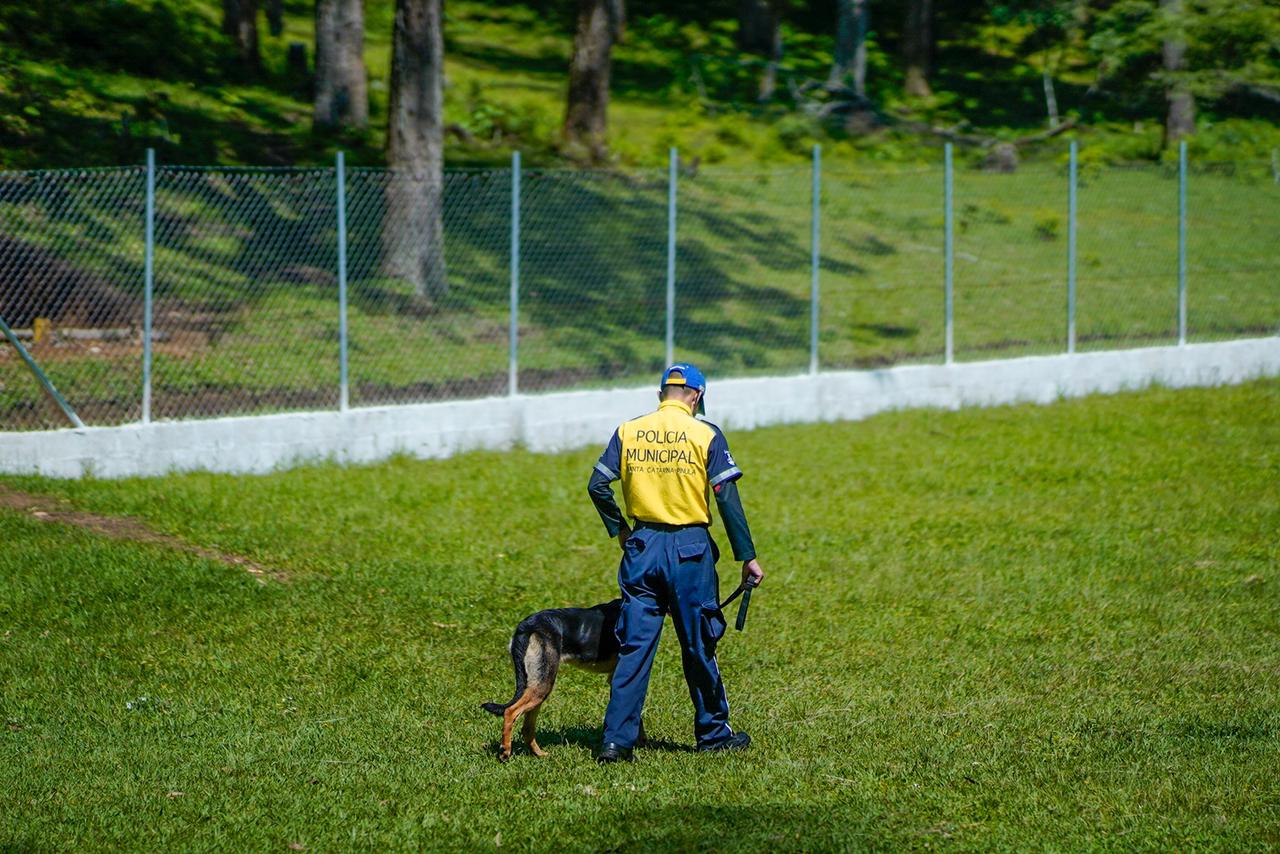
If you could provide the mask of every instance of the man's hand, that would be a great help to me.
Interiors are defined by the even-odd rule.
[[[742,582],[752,587],[757,586],[762,582],[764,576],[764,572],[756,558],[743,562],[742,575]]]
[[[625,545],[632,533],[631,529],[625,521],[623,521],[620,527],[618,536],[617,538],[620,548],[625,551]]]

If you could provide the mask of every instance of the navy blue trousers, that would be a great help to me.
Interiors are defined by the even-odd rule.
[[[681,645],[683,668],[694,710],[694,732],[699,745],[717,742],[734,734],[728,725],[729,710],[725,691],[715,656],[715,646],[726,630],[726,621],[718,606],[718,581],[715,567],[716,549],[706,528],[694,527],[668,531],[639,527],[626,542],[618,575],[623,604],[616,631],[620,646],[618,665],[612,677],[610,697],[605,716],[603,742],[631,748],[637,740],[652,665],[666,614],[670,613]]]

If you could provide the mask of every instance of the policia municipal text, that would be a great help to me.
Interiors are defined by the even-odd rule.
[[[699,751],[740,750],[750,745],[749,735],[731,730],[727,698],[715,656],[716,645],[727,625],[718,605],[717,548],[707,529],[710,524],[709,497],[713,491],[736,560],[743,561],[742,578],[758,583],[763,577],[735,484],[741,473],[719,428],[693,416],[704,411],[705,378],[695,366],[676,363],[663,373],[658,411],[620,425],[594,469],[589,484],[590,495],[610,536],[617,538],[624,552],[618,573],[623,605],[616,629],[620,650],[605,717],[601,763],[630,760],[639,734],[642,708],[665,613],[670,613],[682,648],[683,670],[695,710],[694,729]],[[611,483],[620,479],[629,526],[614,500]]]

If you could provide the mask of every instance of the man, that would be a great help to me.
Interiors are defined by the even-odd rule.
[[[623,552],[619,573],[623,605],[617,628],[620,651],[605,717],[601,763],[633,760],[632,749],[639,737],[643,704],[665,613],[670,612],[681,645],[683,669],[695,711],[694,728],[699,751],[742,750],[750,745],[750,736],[730,729],[727,698],[715,656],[715,647],[727,625],[718,605],[717,548],[710,536],[709,494],[713,491],[736,560],[742,561],[742,581],[758,583],[763,577],[735,484],[741,473],[729,451],[726,439],[717,427],[693,416],[704,412],[705,378],[695,366],[685,363],[672,365],[662,374],[658,411],[623,424],[615,433],[593,471],[588,490],[610,536],[617,538]],[[625,521],[614,500],[611,482],[621,480],[624,502],[635,529]]]

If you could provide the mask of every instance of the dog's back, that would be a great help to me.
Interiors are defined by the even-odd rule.
[[[619,647],[616,636],[616,626],[621,610],[621,598],[607,603],[588,608],[547,609],[526,619],[517,630],[527,625],[530,631],[543,631],[558,634],[560,641],[560,659],[585,666],[594,666],[616,663]]]

